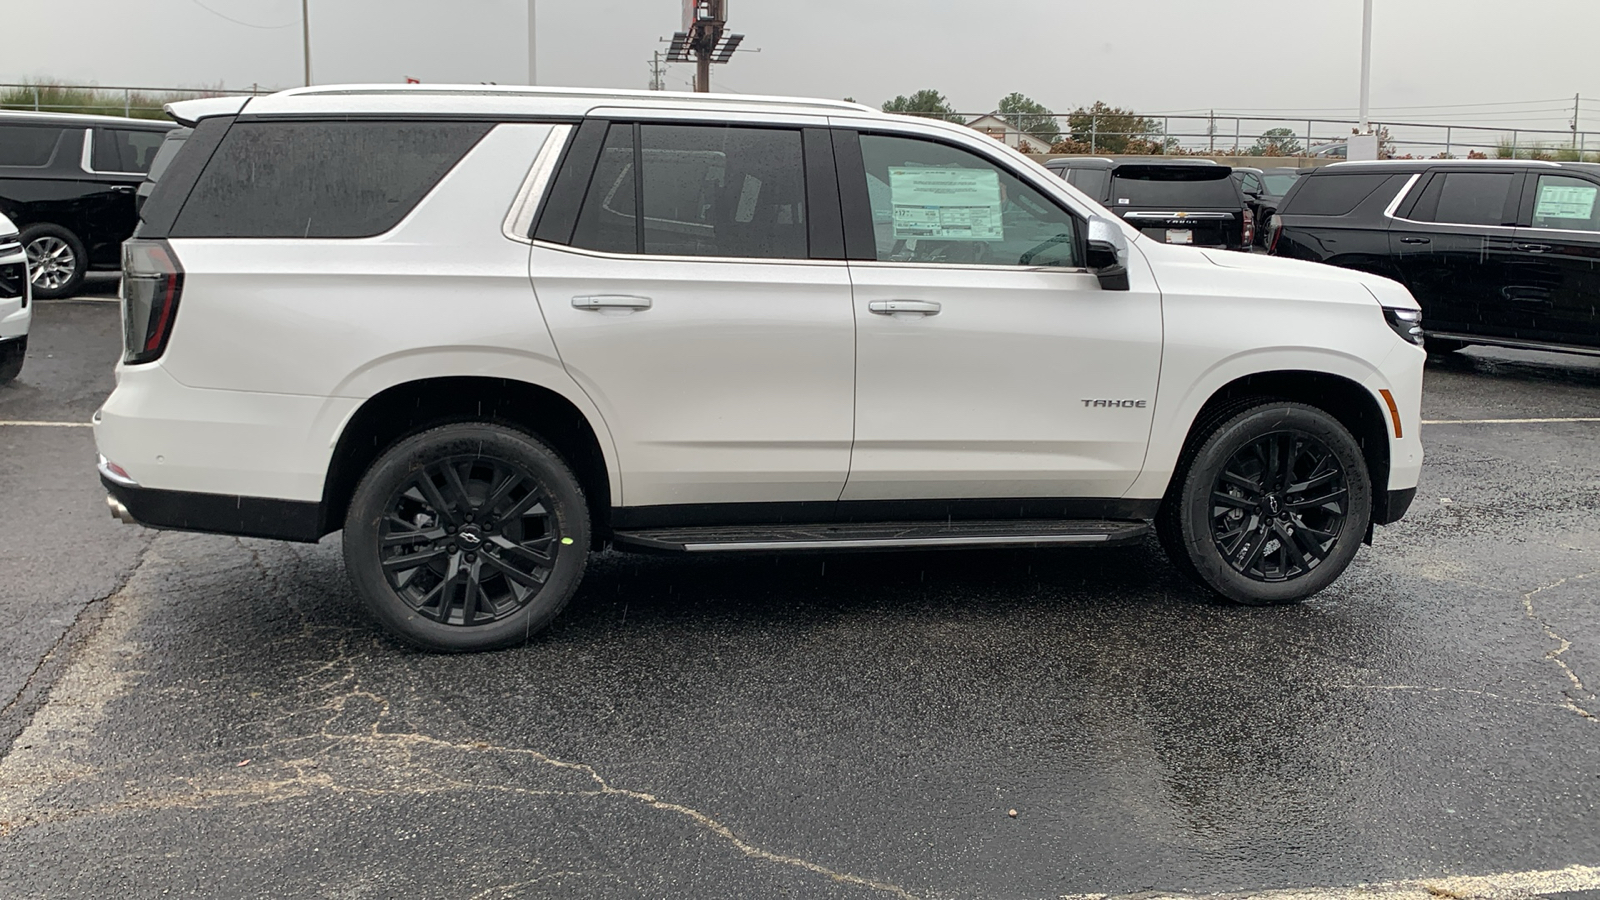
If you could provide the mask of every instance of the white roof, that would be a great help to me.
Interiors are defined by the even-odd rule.
[[[823,116],[856,115],[885,116],[871,107],[850,102],[768,96],[483,85],[356,85],[301,87],[259,97],[229,97],[175,102],[166,107],[171,116],[187,123],[209,116],[244,113],[254,115],[351,114],[429,114],[579,117],[599,108],[719,110],[724,112],[805,114]]]

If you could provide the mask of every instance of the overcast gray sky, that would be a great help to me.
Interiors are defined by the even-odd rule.
[[[940,89],[961,111],[986,112],[1007,92],[1020,91],[1061,112],[1098,99],[1152,113],[1200,109],[1322,111],[1353,116],[1357,100],[1361,0],[1265,3],[1230,0],[730,0],[730,27],[747,35],[745,51],[713,74],[714,87],[740,92],[855,98],[872,104],[925,87]],[[1595,98],[1588,126],[1600,131],[1600,67],[1594,64],[1595,35],[1600,34],[1600,1],[1579,0],[1376,0],[1372,103],[1380,116],[1564,128],[1575,91]],[[8,40],[0,57],[0,81],[45,78],[110,86],[296,86],[301,80],[300,0],[0,0]],[[526,0],[310,0],[314,78],[319,82],[523,82],[526,78]],[[538,0],[539,72],[547,84],[646,88],[650,54],[679,26],[680,0]],[[669,86],[685,88],[692,67],[670,66]]]

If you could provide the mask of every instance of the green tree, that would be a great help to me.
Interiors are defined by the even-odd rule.
[[[1158,153],[1163,144],[1162,129],[1154,120],[1140,116],[1131,110],[1111,106],[1102,101],[1097,101],[1089,107],[1080,107],[1068,115],[1068,125],[1072,142],[1102,153]]]
[[[1048,144],[1053,144],[1060,139],[1059,125],[1055,116],[1051,110],[1020,93],[1013,92],[999,101],[997,112],[1010,126],[1022,132],[1036,137]]]
[[[1244,151],[1246,156],[1293,156],[1304,152],[1291,127],[1272,128],[1261,134],[1251,146]]]
[[[925,89],[916,92],[910,96],[898,96],[882,105],[882,111],[945,120],[965,125],[965,119],[957,113],[940,92],[930,89]]]

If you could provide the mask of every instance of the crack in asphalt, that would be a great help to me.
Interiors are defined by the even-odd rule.
[[[138,552],[133,563],[107,593],[88,599],[74,616],[72,621],[57,637],[28,674],[15,694],[0,707],[0,762],[9,754],[15,736],[26,729],[27,723],[22,721],[8,739],[5,720],[30,692],[39,676],[82,631],[94,627],[104,616],[103,611],[107,601],[125,588],[128,582],[138,570],[153,541],[153,535]],[[91,611],[101,612],[98,616],[90,617]],[[47,694],[48,686],[41,689]]]
[[[1555,663],[1571,683],[1573,688],[1560,691],[1565,700],[1561,705],[1589,721],[1600,720],[1594,712],[1583,705],[1580,701],[1591,702],[1595,696],[1584,684],[1573,669],[1561,656],[1572,646],[1572,642],[1556,631],[1535,612],[1533,597],[1543,591],[1555,589],[1570,582],[1581,581],[1600,574],[1600,569],[1581,574],[1562,578],[1550,584],[1539,587],[1522,595],[1525,615],[1542,629],[1545,635],[1559,645],[1545,654],[1545,658]],[[1574,696],[1574,690],[1579,693],[1582,697]]]
[[[755,844],[709,813],[650,793],[615,785],[592,766],[524,748],[501,746],[478,740],[449,740],[414,730],[389,730],[400,723],[388,698],[364,687],[353,642],[364,637],[342,628],[314,625],[302,614],[300,632],[281,641],[299,643],[309,638],[333,651],[297,678],[293,697],[321,702],[239,725],[267,731],[267,741],[168,757],[167,774],[147,774],[150,760],[107,766],[93,764],[90,739],[101,735],[108,705],[131,684],[145,649],[132,638],[149,611],[138,600],[156,594],[135,581],[108,599],[106,621],[62,678],[62,697],[53,695],[28,729],[24,753],[0,761],[0,837],[57,822],[138,812],[210,808],[224,802],[239,807],[276,804],[308,795],[418,796],[470,792],[619,801],[675,816],[718,838],[746,858],[789,867],[845,885],[908,900],[919,896],[896,884],[860,876]],[[122,796],[111,802],[74,807],[62,802],[64,788],[86,784],[91,797],[103,785],[121,786]],[[266,581],[277,581],[259,553],[240,543]],[[515,891],[516,883],[481,892],[482,897]],[[150,555],[151,570],[169,562],[159,552]],[[135,780],[126,770],[136,764],[144,774]],[[298,734],[272,735],[283,729],[301,730]]]

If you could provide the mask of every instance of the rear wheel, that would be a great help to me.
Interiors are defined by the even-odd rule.
[[[563,459],[531,435],[498,425],[454,423],[401,440],[374,463],[356,488],[345,524],[344,549],[347,571],[370,611],[386,629],[408,643],[431,651],[460,652],[497,649],[520,644],[549,624],[571,598],[583,576],[590,539],[588,511],[580,485]]]
[[[37,224],[25,228],[19,237],[25,249],[33,297],[40,299],[54,299],[72,296],[79,288],[87,271],[88,260],[84,246],[73,233],[59,226],[47,224]]]
[[[1298,602],[1327,587],[1345,570],[1357,551],[1370,521],[1372,497],[1369,475],[1359,445],[1345,427],[1321,409],[1295,403],[1268,402],[1238,411],[1219,423],[1186,454],[1158,517],[1158,533],[1170,558],[1182,571],[1236,603],[1259,605]]]

